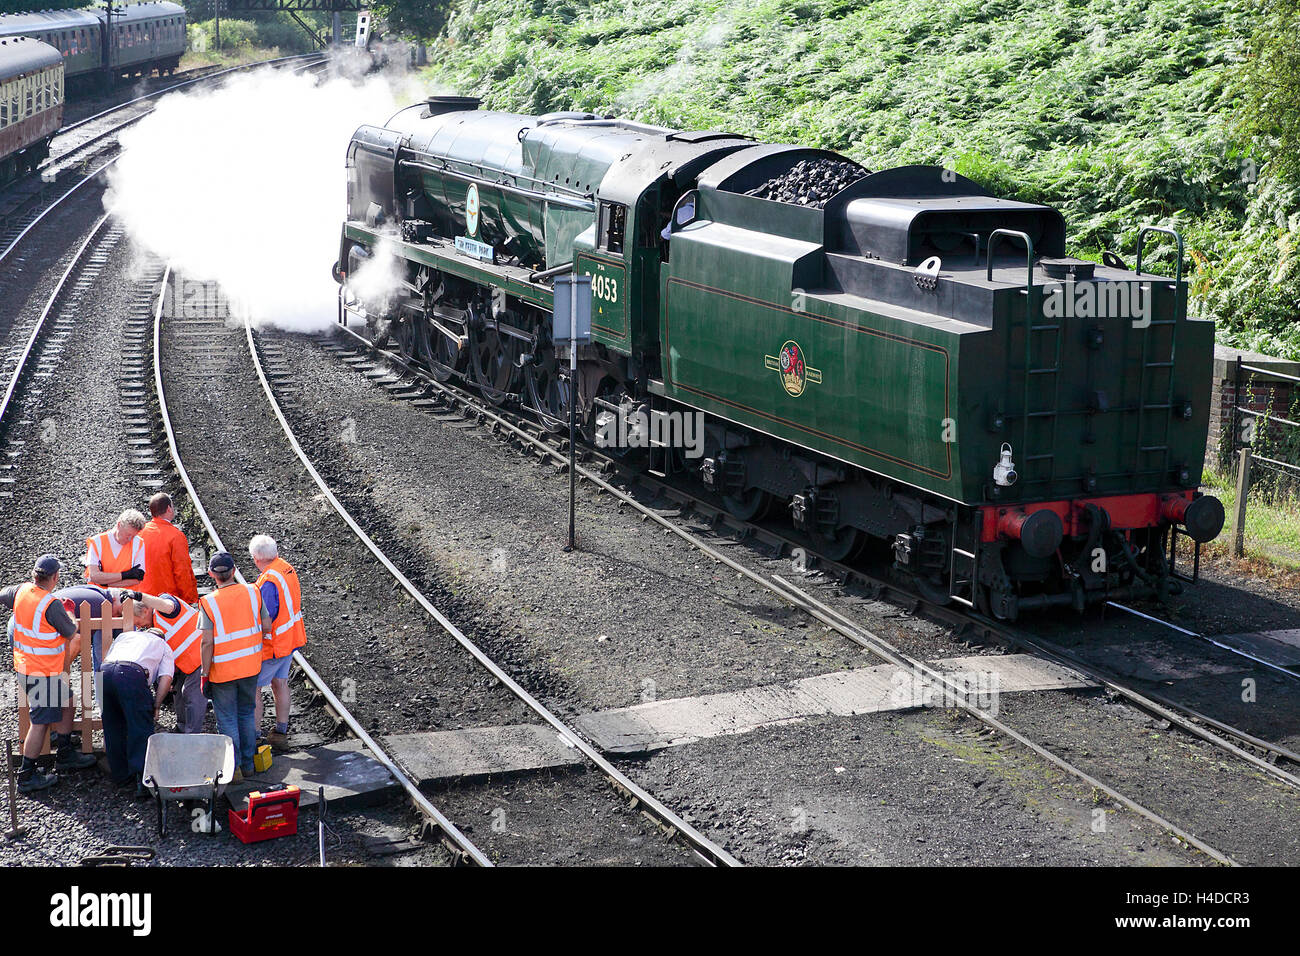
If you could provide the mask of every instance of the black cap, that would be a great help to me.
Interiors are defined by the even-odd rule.
[[[43,576],[51,575],[63,569],[64,565],[55,554],[45,554],[38,558],[34,566],[34,572]]]
[[[220,551],[213,554],[210,559],[208,567],[210,571],[233,571],[236,566],[232,555],[228,552]]]

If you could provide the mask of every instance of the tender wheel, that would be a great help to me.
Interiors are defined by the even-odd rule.
[[[862,550],[866,541],[866,537],[859,529],[847,526],[838,529],[833,536],[818,536],[818,549],[827,559],[839,563],[843,563],[853,560]]]
[[[773,502],[772,496],[761,488],[752,488],[738,496],[732,495],[723,495],[722,500],[729,513],[738,519],[744,521],[754,521],[765,517],[771,509]]]
[[[934,605],[945,606],[953,602],[946,586],[927,577],[919,575],[912,575],[909,580],[924,599]]]

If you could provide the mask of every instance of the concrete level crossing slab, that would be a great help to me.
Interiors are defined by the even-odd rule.
[[[580,765],[586,761],[576,749],[565,744],[554,729],[545,725],[522,725],[492,726],[448,731],[394,735],[381,738],[379,742],[421,786],[457,781],[461,782]]]
[[[421,786],[457,781],[462,782],[581,765],[585,760],[577,750],[566,745],[552,728],[544,725],[511,725],[385,736],[377,741]],[[383,801],[398,783],[358,740],[349,740],[274,754],[271,769],[232,785],[225,791],[232,805],[243,809],[249,793],[296,785],[301,789],[300,807],[317,803],[317,789],[324,786],[327,803],[341,807],[363,806]]]
[[[608,753],[636,754],[825,715],[848,716],[907,709],[945,703],[939,686],[914,679],[911,673],[887,664],[819,675],[786,683],[689,698],[671,699],[583,715],[575,724],[602,750]],[[988,708],[998,694],[1091,687],[1095,685],[1077,673],[1031,656],[1014,654],[955,658],[931,662],[932,666],[966,688],[971,702]]]
[[[398,785],[384,766],[374,759],[359,740],[346,740],[301,751],[273,754],[272,766],[268,770],[228,787],[225,793],[231,805],[242,810],[246,806],[248,794],[254,791],[266,792],[294,784],[301,789],[300,807],[316,805],[318,788],[323,787],[326,801],[331,806],[347,807],[373,805],[386,799],[389,792]]]

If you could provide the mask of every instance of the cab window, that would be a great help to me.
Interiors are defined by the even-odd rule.
[[[609,252],[622,254],[624,246],[627,207],[621,204],[604,202],[600,206],[599,238],[600,245]]]

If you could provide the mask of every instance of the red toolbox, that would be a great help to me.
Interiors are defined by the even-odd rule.
[[[229,825],[232,833],[245,844],[296,834],[300,795],[298,786],[289,786],[282,789],[265,793],[254,791],[249,796],[246,810],[242,813],[232,809],[229,813]]]

